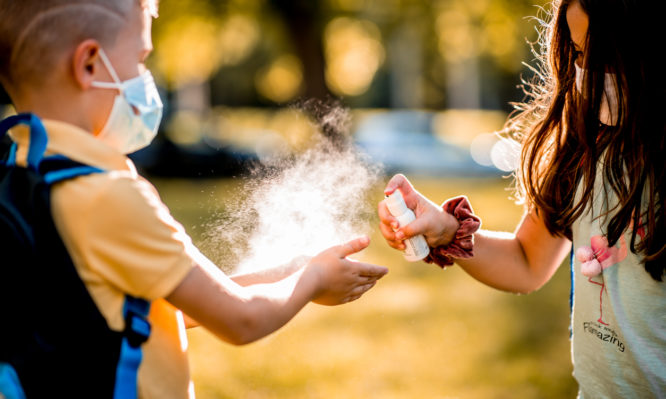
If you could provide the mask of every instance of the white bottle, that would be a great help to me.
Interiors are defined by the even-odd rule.
[[[405,226],[416,219],[414,212],[406,206],[400,190],[395,190],[394,193],[386,197],[385,201],[389,211],[398,221],[400,226]],[[429,254],[429,247],[423,235],[418,235],[405,240],[404,241],[406,248],[404,252],[404,257],[409,261],[413,262],[421,260]]]

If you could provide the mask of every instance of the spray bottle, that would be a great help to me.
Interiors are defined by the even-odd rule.
[[[399,190],[395,190],[392,194],[386,197],[386,204],[390,213],[397,219],[400,226],[404,226],[416,219],[414,212],[406,206],[402,194]],[[418,235],[405,240],[404,241],[406,248],[404,252],[404,257],[409,261],[413,262],[421,260],[429,254],[429,247],[423,235]]]

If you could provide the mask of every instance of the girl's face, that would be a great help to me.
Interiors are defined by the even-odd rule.
[[[577,54],[576,62],[579,67],[583,67],[583,62],[585,47],[586,37],[588,26],[588,17],[578,0],[573,0],[567,8],[566,15],[567,23],[572,41]]]

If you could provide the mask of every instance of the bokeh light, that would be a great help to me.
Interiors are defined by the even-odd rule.
[[[324,34],[325,46],[325,53],[327,62],[326,75],[327,82],[333,92],[342,95],[359,95],[366,91],[373,79],[378,69],[382,66],[385,56],[385,51],[381,41],[381,34],[374,22],[343,17],[332,20],[327,26]]]
[[[218,46],[216,50],[219,54],[221,65],[233,65],[238,64],[245,60],[258,43],[260,39],[260,30],[257,20],[251,16],[238,13],[227,16],[219,23]]]
[[[168,20],[162,24],[160,34],[155,40],[154,64],[172,87],[177,87],[193,83],[206,82],[222,65],[231,65],[240,63],[249,55],[256,45],[259,39],[260,32],[256,21],[250,17],[239,14],[230,15],[218,21],[212,17],[186,14]]]
[[[448,62],[461,62],[467,59],[484,56],[493,59],[499,66],[508,71],[515,72],[519,71],[527,48],[525,43],[526,35],[516,21],[516,9],[521,8],[518,3],[505,0],[480,0],[474,1],[452,0],[446,0],[437,2],[439,11],[435,26],[441,55]]]
[[[479,50],[478,41],[475,39],[478,34],[468,14],[459,9],[447,9],[438,16],[436,24],[439,41],[439,46],[441,53],[446,60],[452,62],[467,59],[476,56]]]
[[[513,140],[507,138],[503,138],[493,145],[490,153],[491,159],[494,166],[503,171],[508,172],[514,171],[519,166],[520,158],[520,153],[521,147],[519,143]]]
[[[255,81],[258,92],[265,97],[277,103],[283,103],[292,99],[298,95],[302,87],[303,81],[303,68],[299,59],[293,55],[288,54],[279,57],[269,65],[258,72]]]

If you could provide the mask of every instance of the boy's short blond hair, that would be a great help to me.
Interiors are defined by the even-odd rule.
[[[138,5],[148,9],[156,16],[157,8],[157,0],[0,0],[0,82],[11,92],[11,88],[18,87],[24,83],[38,84],[48,77],[50,72],[62,57],[69,55],[79,43],[87,39],[95,39],[104,47],[111,47],[133,9]]]

